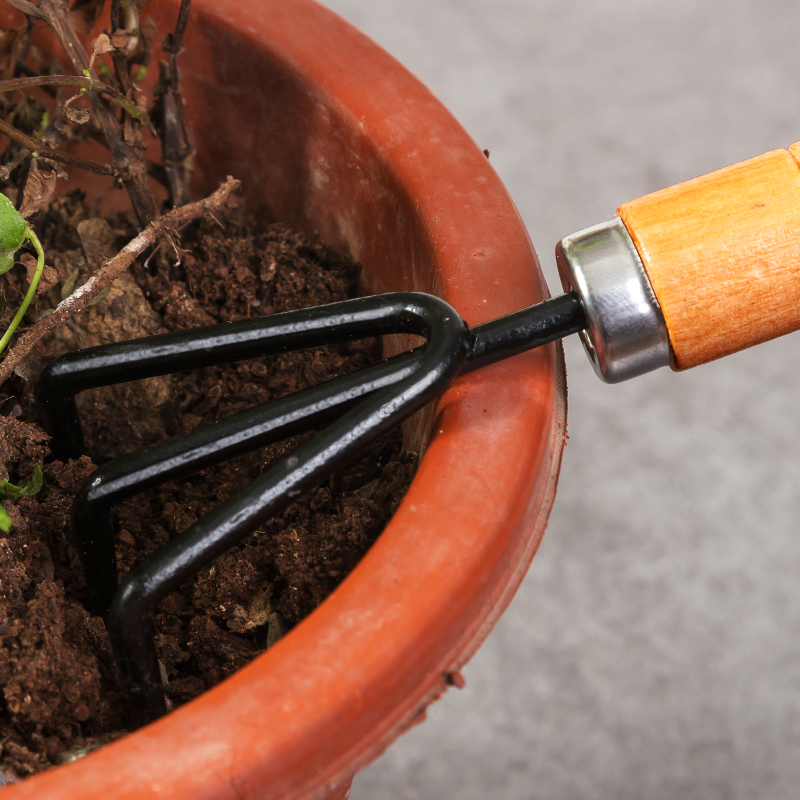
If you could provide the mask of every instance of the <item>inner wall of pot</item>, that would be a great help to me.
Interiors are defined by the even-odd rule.
[[[213,191],[228,174],[240,179],[247,208],[266,222],[280,221],[311,236],[320,235],[326,244],[362,264],[361,287],[364,294],[412,289],[442,295],[434,248],[408,194],[362,129],[361,124],[346,108],[310,88],[319,84],[306,78],[297,64],[285,59],[272,42],[249,39],[219,16],[195,5],[180,61],[182,92],[192,126],[197,133],[193,196],[202,197]],[[77,186],[85,190],[90,203],[99,198],[106,212],[127,201],[122,192],[111,190],[109,177],[74,171],[75,175],[59,187],[59,192]],[[422,454],[429,438],[435,407],[432,403],[403,424],[406,448]],[[384,354],[390,356],[419,344],[419,337],[395,335],[384,337]],[[153,4],[148,9],[158,22],[156,41],[175,24],[171,8]],[[89,141],[73,147],[75,154],[104,160],[104,152]],[[45,53],[59,50],[44,27],[35,34],[36,43]],[[9,8],[1,8],[0,19],[8,25],[21,24],[22,15]],[[151,181],[158,198],[166,197],[162,186]],[[104,23],[102,18],[86,41],[99,33]],[[145,85],[154,81],[158,70],[151,68]],[[147,155],[157,158],[157,145]]]
[[[220,25],[219,17],[212,21],[198,9],[189,32],[182,62],[184,79],[182,84],[190,119],[209,121],[198,141],[194,190],[197,197],[210,192],[229,174],[241,179],[248,208],[272,221],[277,220],[311,235],[319,234],[330,247],[347,254],[363,265],[362,288],[365,294],[412,289],[437,294],[433,249],[405,191],[347,110],[312,92],[295,65],[284,62],[280,54],[266,49],[264,43],[243,42],[240,33]],[[421,454],[429,437],[434,408],[431,404],[404,425],[405,446]],[[387,356],[409,349],[419,338],[399,335],[385,338],[384,349]],[[227,86],[223,93],[212,87]]]

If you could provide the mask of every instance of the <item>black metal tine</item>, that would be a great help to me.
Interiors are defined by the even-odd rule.
[[[120,343],[99,346],[61,356],[44,370],[35,387],[37,411],[47,432],[51,434],[50,450],[60,460],[79,457],[84,449],[82,430],[74,398],[76,394],[86,389],[265,355],[302,349],[388,333],[404,332],[417,333],[418,318],[402,310],[421,293],[400,292],[373,296],[235,322],[176,332]]]
[[[376,391],[383,410],[393,408],[384,425],[368,424],[357,438],[358,448],[345,445],[326,449],[314,472],[297,492],[272,492],[266,518],[277,512],[295,496],[354,458],[372,440],[425,404],[413,392],[403,401],[391,403],[392,396],[432,361],[429,344],[354,373],[167,440],[114,460],[92,474],[73,504],[73,521],[88,585],[95,590],[90,602],[96,613],[106,613],[117,586],[113,539],[113,509],[118,502],[143,490],[328,421]],[[432,304],[450,320],[460,319],[454,310],[433,296],[410,292],[369,298],[136,341],[104,346],[62,357],[50,367],[36,388],[37,398],[59,441],[74,449],[83,442],[73,395],[86,388],[215,363],[391,332],[437,333],[423,312]],[[584,311],[575,293],[569,293],[474,328],[467,338],[467,360],[461,364],[459,375],[581,330],[587,325]],[[138,634],[119,633],[137,628],[137,620],[128,617],[142,607],[136,599],[139,587],[129,588],[135,572],[118,595],[115,654],[120,663],[136,664],[137,656],[123,651]],[[144,682],[143,655],[137,668],[129,669],[126,683],[134,698],[150,697],[142,722],[163,712],[163,693],[158,684]],[[171,543],[141,566],[156,560],[161,577],[173,575],[185,558],[185,545]],[[360,403],[345,419],[327,429],[326,435],[342,434],[337,441],[346,441],[347,426],[365,412],[373,424],[376,418]],[[283,462],[289,470],[282,483],[294,484],[302,464],[295,457],[306,453],[317,438]],[[217,509],[172,542],[183,542],[188,532],[224,519],[227,511]],[[429,394],[430,400],[445,388],[445,381]],[[150,586],[159,597],[171,590]],[[336,455],[333,464],[324,453]],[[198,542],[185,544],[197,550]],[[207,535],[196,532],[195,540]]]
[[[89,593],[87,607],[94,613],[106,616],[118,586],[115,557],[113,517],[117,503],[144,490],[329,421],[364,395],[407,377],[419,352],[414,350],[357,372],[154,444],[116,459],[95,471],[75,499],[72,506],[73,530]],[[462,373],[579,330],[583,327],[583,312],[577,297],[568,294],[473,328],[468,360],[462,367]]]
[[[293,499],[326,478],[357,455],[381,434],[440,394],[458,374],[469,350],[470,336],[457,313],[443,301],[428,295],[415,295],[401,311],[417,321],[416,333],[428,336],[428,344],[413,362],[415,368],[407,377],[365,398],[340,418],[240,492],[173,539],[131,573],[117,593],[108,616],[108,627],[119,671],[142,724],[166,713],[165,700],[153,638],[153,616],[160,601],[189,577],[286,507]]]
[[[72,527],[90,595],[87,606],[92,613],[106,616],[118,587],[114,541],[113,517],[118,503],[140,492],[317,426],[329,422],[364,396],[408,377],[418,368],[416,361],[422,356],[420,349],[408,352],[358,371],[265,404],[143,448],[113,460],[95,471],[76,497],[72,506]]]
[[[518,311],[472,328],[473,340],[467,362],[462,370],[463,374],[584,330],[587,324],[585,311],[577,293],[573,291],[522,309]]]

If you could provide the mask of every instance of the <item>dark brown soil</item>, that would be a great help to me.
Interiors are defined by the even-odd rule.
[[[182,374],[142,389],[149,398],[145,414],[137,411],[142,393],[128,388],[85,393],[80,402],[89,455],[64,464],[49,458],[46,437],[36,423],[28,386],[16,383],[17,399],[4,402],[0,419],[0,466],[15,485],[31,475],[36,464],[43,465],[45,485],[37,495],[4,501],[15,526],[0,539],[0,777],[25,776],[63,761],[75,751],[117,738],[130,726],[129,710],[115,679],[115,669],[103,620],[87,613],[82,606],[86,588],[70,536],[69,511],[72,498],[99,463],[135,447],[267,401],[365,365],[380,356],[376,342],[362,342],[250,361]],[[178,706],[230,675],[310,613],[342,580],[366,552],[400,502],[415,469],[416,456],[402,451],[399,433],[380,442],[350,468],[296,502],[281,515],[203,571],[163,602],[156,619],[157,641],[170,703]],[[275,224],[259,231],[235,209],[223,223],[207,220],[183,243],[182,264],[167,277],[138,264],[134,276],[155,316],[154,324],[172,330],[335,301],[355,294],[357,269],[323,246]],[[121,506],[118,516],[117,554],[120,576],[293,449],[301,439],[297,437],[138,496]],[[79,194],[53,203],[43,233],[48,260],[57,270],[60,283],[40,303],[39,312],[59,300],[61,287],[76,270],[91,272],[95,241],[76,226],[89,215]],[[53,338],[43,359],[84,340],[123,338],[130,295],[109,296],[88,314],[84,329],[72,326]],[[122,242],[127,234],[124,220],[114,220],[110,235]]]

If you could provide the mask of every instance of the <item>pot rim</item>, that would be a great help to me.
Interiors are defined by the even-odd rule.
[[[320,607],[269,650],[215,688],[166,717],[71,764],[38,775],[2,790],[2,798],[225,798],[261,796],[288,798],[323,797],[376,757],[404,730],[424,718],[425,708],[451,685],[461,685],[460,669],[479,646],[514,595],[541,540],[554,497],[566,428],[566,395],[560,346],[552,345],[461,377],[436,405],[432,435],[408,494],[384,532],[354,571]],[[234,31],[249,48],[268,49],[303,81],[317,100],[349,118],[374,144],[376,154],[414,206],[417,220],[431,248],[433,287],[473,325],[544,299],[548,294],[532,244],[512,200],[480,149],[429,90],[388,54],[344,20],[312,0],[262,0],[257,4],[206,0],[195,4],[202,25]]]

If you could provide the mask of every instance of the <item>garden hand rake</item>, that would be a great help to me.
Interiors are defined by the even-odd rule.
[[[584,328],[582,305],[573,293],[469,331],[455,310],[437,297],[411,292],[371,297],[94,348],[62,356],[46,368],[36,385],[37,406],[47,429],[52,432],[51,450],[58,459],[78,457],[83,451],[82,433],[74,396],[84,389],[188,369],[388,333],[412,333],[427,337],[426,345],[357,372],[158,443],[116,459],[94,472],[72,504],[73,528],[91,597],[89,609],[106,617],[120,673],[143,723],[164,713],[165,703],[153,638],[153,613],[167,593],[288,505],[296,497],[347,464],[376,438],[439,395],[458,374]],[[114,556],[113,510],[120,501],[148,488],[340,417],[283,461],[171,541],[132,572],[118,592]]]
[[[424,335],[425,345],[354,373],[117,458],[93,473],[73,503],[73,529],[89,589],[91,610],[106,616],[117,665],[140,722],[151,721],[167,710],[153,638],[153,616],[160,601],[198,570],[287,506],[292,500],[349,462],[376,438],[438,396],[456,376],[579,331],[599,377],[614,383],[665,365],[682,370],[800,327],[800,281],[786,281],[800,254],[800,221],[794,210],[800,199],[800,172],[792,146],[626,204],[612,220],[561,240],[556,253],[565,294],[469,330],[453,307],[430,294],[400,292],[94,348],[62,356],[46,368],[36,385],[37,405],[57,459],[76,458],[84,449],[74,396],[85,389],[231,361],[391,333]],[[113,510],[121,500],[154,486],[324,423],[326,427],[282,461],[146,559],[118,589],[114,553]]]

